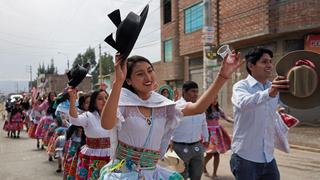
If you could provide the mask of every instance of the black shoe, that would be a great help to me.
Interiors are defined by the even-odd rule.
[[[63,171],[61,169],[57,169],[56,171],[57,173],[61,173]]]
[[[40,146],[39,143],[37,143],[37,147],[39,150]]]
[[[53,158],[50,156],[49,155],[48,161],[53,161]]]
[[[41,145],[41,149],[44,150],[44,145]]]
[[[19,134],[17,137],[18,138],[20,138]]]

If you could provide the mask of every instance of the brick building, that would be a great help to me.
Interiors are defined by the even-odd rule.
[[[43,93],[48,93],[51,91],[53,91],[57,93],[63,92],[64,88],[68,87],[67,86],[68,81],[69,81],[66,74],[59,75],[47,74],[40,74],[38,78],[37,79],[37,88]],[[78,90],[86,92],[90,92],[92,89],[92,77],[87,76],[77,87]]]
[[[214,44],[216,48],[224,44],[228,44],[233,48],[245,55],[250,48],[257,46],[263,46],[271,49],[274,53],[275,64],[280,57],[293,50],[310,49],[320,52],[320,0],[261,0],[210,0],[211,4],[211,21],[214,31]],[[160,5],[161,9],[161,61],[154,64],[159,78],[159,84],[170,83],[180,87],[184,80],[191,80],[196,81],[202,88],[203,80],[203,52],[202,35],[204,8],[204,4],[202,0],[162,0]],[[219,98],[220,104],[226,109],[228,113],[232,113],[232,106],[230,100],[233,83],[247,76],[246,68],[242,67],[223,89],[220,93]],[[306,121],[320,121],[319,117],[320,107],[310,110],[300,110],[289,108],[292,114]],[[220,66],[216,66],[213,70],[217,70]],[[214,78],[216,73],[212,73]]]

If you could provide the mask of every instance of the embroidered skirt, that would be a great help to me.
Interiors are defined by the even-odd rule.
[[[99,177],[101,168],[105,165],[110,161],[110,157],[106,156],[107,157],[90,156],[83,154],[80,151],[77,168],[76,175],[76,179],[79,180],[97,180]]]
[[[37,124],[32,123],[29,128],[28,132],[28,136],[31,138],[36,139],[35,132],[37,128]]]
[[[216,125],[218,126],[208,126],[209,138],[209,144],[206,150],[207,153],[214,153],[212,152],[224,153],[227,151],[231,148],[231,139],[229,135],[227,133],[225,129],[220,125]]]

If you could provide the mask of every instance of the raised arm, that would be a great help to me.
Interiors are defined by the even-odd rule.
[[[76,91],[75,89],[71,88],[68,89],[68,90],[70,105],[69,110],[69,114],[71,117],[76,118],[78,117],[78,114],[75,103],[77,98]]]
[[[127,71],[127,59],[123,64],[121,67],[121,58],[119,54],[116,54],[115,71],[115,79],[113,83],[112,90],[108,98],[102,111],[101,118],[101,126],[106,129],[112,129],[115,125],[117,122],[117,110],[120,96],[121,88],[126,77]]]
[[[241,59],[240,54],[238,51],[237,55],[235,51],[233,51],[231,56],[235,59],[234,63],[230,64],[226,62],[227,55],[223,61],[221,66],[219,72],[214,81],[198,100],[194,103],[188,103],[182,110],[182,111],[185,116],[197,114],[204,112],[208,106],[212,103],[212,97],[215,97],[226,81],[231,77],[232,73],[242,65],[245,61]]]

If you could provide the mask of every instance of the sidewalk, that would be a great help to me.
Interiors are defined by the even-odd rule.
[[[291,147],[291,148],[309,151],[315,152],[319,152],[320,154],[320,127],[314,127],[302,125],[303,126],[296,126],[289,130],[289,143]],[[232,124],[225,122],[227,121],[221,120],[220,122],[226,129],[230,136],[231,134],[232,136]]]

